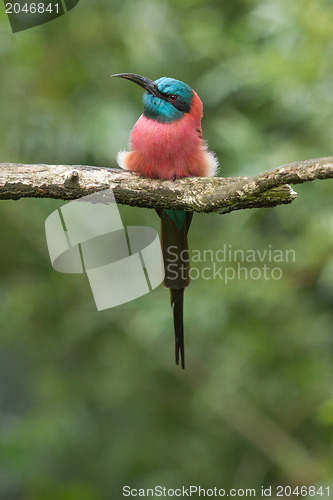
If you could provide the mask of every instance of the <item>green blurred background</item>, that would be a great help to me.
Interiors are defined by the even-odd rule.
[[[122,498],[122,487],[145,488],[160,485],[172,488],[194,484],[207,488],[260,488],[264,486],[313,484],[327,486],[333,479],[333,218],[331,181],[297,185],[298,199],[289,206],[219,215],[195,215],[190,234],[191,249],[218,249],[230,244],[235,249],[294,249],[297,260],[279,264],[284,274],[280,280],[234,280],[226,285],[220,280],[194,279],[185,296],[185,320],[187,367],[185,373],[175,366],[172,321],[168,292],[162,287],[136,301],[102,312],[97,312],[86,276],[55,273],[50,264],[44,232],[45,218],[64,203],[59,201],[26,199],[0,202],[1,239],[0,250],[0,498],[6,500],[90,500]],[[142,110],[142,90],[127,82],[109,79],[111,73],[132,72],[150,77],[171,76],[189,83],[199,94],[204,103],[203,135],[219,157],[222,176],[250,175],[293,161],[332,155],[333,107],[333,2],[322,0],[217,0],[209,2],[201,0],[99,0],[81,3],[66,15],[40,27],[14,34],[1,6],[0,35],[0,162],[115,165],[116,152],[127,147],[129,132]],[[120,207],[124,224],[159,226],[158,218],[152,210]]]

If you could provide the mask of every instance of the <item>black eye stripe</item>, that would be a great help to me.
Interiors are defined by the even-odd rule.
[[[189,113],[190,111],[190,105],[187,103],[183,102],[179,100],[176,101],[171,103],[174,107],[180,111],[185,113]]]
[[[189,113],[191,105],[187,103],[180,100],[178,95],[178,99],[174,101],[170,101],[170,93],[169,95],[167,94],[161,93],[161,97],[166,101],[168,102],[177,109],[181,112],[185,113]]]

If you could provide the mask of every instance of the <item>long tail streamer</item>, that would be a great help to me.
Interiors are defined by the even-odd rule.
[[[193,213],[176,210],[161,210],[157,212],[161,219],[161,233],[162,249],[165,271],[164,286],[170,289],[171,305],[173,309],[173,313],[175,340],[175,358],[177,366],[181,360],[181,368],[185,368],[184,334],[183,317],[184,290],[190,283],[190,265],[188,255],[188,244],[187,235],[191,222]]]

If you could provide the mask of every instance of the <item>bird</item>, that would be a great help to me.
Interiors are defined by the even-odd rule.
[[[214,153],[209,150],[202,133],[201,124],[203,113],[203,104],[197,93],[187,84],[174,78],[163,77],[153,80],[134,73],[118,73],[110,76],[126,79],[142,87],[145,91],[143,97],[144,110],[132,129],[130,139],[130,151],[120,151],[117,156],[117,162],[120,167],[145,177],[172,181],[186,177],[210,177],[216,174],[218,167],[218,161]],[[185,368],[184,330],[183,317],[184,290],[190,284],[190,270],[189,259],[184,257],[188,252],[188,231],[192,220],[193,212],[178,210],[157,208],[156,210],[161,220],[161,243],[165,274],[163,283],[165,287],[170,289],[171,306],[173,310],[173,317],[175,340],[175,359],[177,366],[181,360],[181,368]]]

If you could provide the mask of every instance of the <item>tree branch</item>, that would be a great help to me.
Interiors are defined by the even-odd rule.
[[[215,212],[224,213],[247,208],[271,207],[281,204],[291,203],[297,195],[288,184],[297,184],[318,179],[328,179],[333,177],[333,156],[288,164],[251,177],[207,178],[187,178],[174,181],[163,181],[144,178],[120,169],[74,165],[55,165],[0,163],[0,199],[18,199],[24,197],[49,198],[67,200],[79,198],[112,187],[117,203],[140,207],[155,208],[170,208],[201,212]]]

